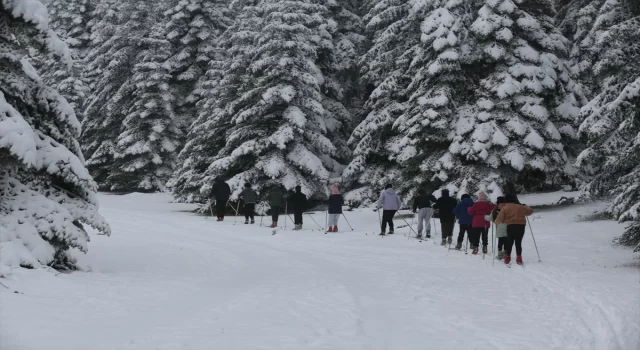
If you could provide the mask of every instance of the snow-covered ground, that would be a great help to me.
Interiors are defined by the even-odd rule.
[[[409,228],[398,229],[395,236],[378,237],[378,215],[369,209],[346,213],[355,230],[350,232],[343,218],[339,221],[342,232],[326,235],[306,216],[304,232],[281,230],[273,236],[270,229],[242,224],[229,216],[223,224],[185,211],[193,206],[169,203],[170,196],[133,194],[124,196],[101,195],[102,213],[112,225],[113,237],[92,236],[89,253],[80,258],[92,271],[56,275],[55,271],[15,269],[0,285],[0,350],[177,350],[334,349],[339,350],[483,349],[639,350],[640,310],[639,270],[630,250],[610,245],[612,238],[620,234],[623,227],[612,221],[574,222],[575,215],[588,213],[603,205],[598,203],[544,211],[531,218],[542,261],[538,262],[529,230],[524,238],[525,267],[506,268],[499,260],[492,268],[492,259],[448,250],[438,245],[406,238]],[[557,201],[549,195],[535,203]],[[316,220],[324,223],[324,213],[316,214]]]

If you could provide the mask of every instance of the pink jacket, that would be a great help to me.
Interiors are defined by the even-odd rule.
[[[473,215],[472,226],[474,228],[490,228],[490,222],[485,219],[485,215],[490,215],[495,207],[496,206],[486,201],[478,201],[472,206],[467,209],[469,215]]]

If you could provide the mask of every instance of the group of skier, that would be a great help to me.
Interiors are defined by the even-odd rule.
[[[532,215],[533,211],[530,207],[520,204],[516,195],[512,194],[497,198],[496,204],[491,203],[485,192],[479,192],[475,203],[469,194],[463,194],[459,202],[449,194],[449,190],[443,189],[439,198],[427,193],[424,189],[420,189],[413,202],[413,212],[418,217],[417,238],[426,238],[431,238],[431,221],[437,209],[439,215],[441,232],[441,245],[451,245],[456,221],[460,225],[455,249],[461,250],[466,233],[473,254],[478,255],[482,240],[482,253],[487,255],[489,242],[488,231],[494,223],[497,240],[497,259],[503,259],[506,264],[510,264],[513,245],[516,245],[516,262],[522,265],[522,241],[526,227],[526,217]],[[271,228],[278,227],[278,219],[283,210],[287,216],[290,208],[294,215],[294,230],[302,230],[304,210],[308,207],[307,197],[297,185],[295,192],[285,198],[284,186],[276,186],[270,190],[267,197],[272,217]],[[380,235],[394,234],[393,218],[402,205],[402,201],[389,183],[380,194],[376,207],[383,210],[380,218],[381,230]],[[335,183],[327,202],[327,232],[338,232],[338,221],[343,212],[344,199]],[[229,185],[220,179],[216,179],[210,195],[216,202],[216,213],[219,221],[223,221],[231,192]],[[259,196],[250,183],[246,183],[238,198],[244,202],[245,224],[255,224],[255,211]]]
[[[294,230],[302,230],[304,210],[308,207],[307,197],[301,190],[301,186],[295,186],[295,192],[286,197],[283,186],[275,186],[268,191],[267,199],[270,209],[272,220],[270,227],[274,228],[278,226],[278,219],[282,213],[288,216],[290,207],[294,217]],[[331,194],[327,200],[328,228],[327,232],[338,232],[338,222],[344,203],[344,199],[339,190],[338,186],[334,184],[331,190]],[[210,198],[216,202],[216,209],[217,221],[223,221],[231,193],[230,186],[220,178],[217,178],[210,192]],[[258,195],[250,183],[245,183],[244,188],[238,196],[240,200],[244,203],[245,224],[255,224],[255,210],[258,203]]]
[[[455,249],[461,250],[466,232],[473,254],[478,255],[480,247],[480,240],[482,240],[482,253],[487,255],[489,240],[488,233],[492,223],[494,224],[497,240],[497,259],[503,259],[506,264],[510,264],[513,245],[516,245],[516,262],[522,265],[522,240],[524,236],[527,221],[526,217],[532,215],[533,209],[520,203],[514,194],[498,197],[495,204],[490,202],[485,192],[479,192],[475,203],[469,194],[463,194],[459,203],[455,198],[451,197],[446,189],[441,191],[442,195],[438,199],[422,190],[414,200],[413,211],[418,217],[418,225],[417,238],[422,238],[423,221],[426,223],[426,239],[431,237],[429,221],[433,215],[434,209],[438,209],[441,226],[442,238],[441,245],[452,244],[454,226],[457,219],[459,226],[459,232]]]

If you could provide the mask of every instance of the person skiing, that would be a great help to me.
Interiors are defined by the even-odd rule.
[[[533,214],[533,209],[525,205],[519,204],[516,196],[512,194],[507,194],[505,197],[505,204],[500,211],[495,222],[498,224],[507,224],[507,237],[504,260],[505,264],[510,264],[511,260],[511,254],[513,245],[515,242],[517,258],[516,259],[517,264],[521,265],[523,264],[522,255],[522,242],[525,231],[527,221],[526,217]]]
[[[423,223],[427,223],[424,226],[426,230],[425,234],[426,238],[431,238],[430,227],[431,229],[430,223],[433,213],[432,204],[438,200],[431,194],[427,194],[424,189],[418,189],[418,195],[415,199],[413,205],[413,213],[418,213],[418,217],[417,238],[422,238]]]
[[[496,220],[501,210],[505,204],[505,197],[501,196],[497,198],[496,204],[496,208],[492,212],[492,221],[494,222],[495,226],[497,242],[497,247],[498,253],[496,257],[497,260],[503,259],[505,254],[502,250],[506,247],[507,235],[507,225],[503,223],[496,223]]]
[[[381,227],[381,231],[380,235],[385,235],[386,227],[388,224],[389,228],[389,234],[394,234],[394,230],[393,219],[396,213],[400,208],[402,204],[400,198],[393,189],[391,184],[386,184],[385,189],[381,193],[377,205],[378,209],[382,208],[383,210],[382,220]]]
[[[279,214],[285,204],[285,200],[283,190],[282,192],[281,186],[276,186],[271,189],[269,196],[269,201],[271,209],[272,221],[271,227],[273,228],[277,227],[278,220],[279,218]]]
[[[301,186],[295,186],[295,192],[288,199],[293,209],[294,213],[294,230],[301,230],[303,225],[303,213],[307,206],[307,199],[306,195],[301,192]]]
[[[229,200],[231,192],[230,186],[219,176],[215,181],[210,193],[210,197],[212,200],[215,199],[216,205],[216,209],[217,221],[219,222],[224,220],[225,213],[227,204]]]
[[[455,216],[453,212],[457,204],[457,200],[449,195],[449,190],[444,188],[441,192],[441,196],[436,202],[434,209],[439,209],[439,215],[441,226],[442,238],[441,245],[451,244],[452,240],[453,232],[455,224]]]
[[[485,216],[490,215],[495,206],[489,202],[486,193],[482,192],[479,192],[477,201],[472,206],[468,208],[468,214],[473,215],[472,224],[472,228],[470,238],[471,244],[473,249],[472,254],[477,255],[479,247],[480,236],[482,236],[483,248],[483,254],[488,254],[488,230],[490,227],[490,221],[487,221]]]
[[[468,208],[474,204],[473,200],[469,194],[463,194],[461,197],[461,201],[457,204],[453,211],[454,215],[457,217],[459,225],[459,234],[457,239],[457,243],[455,249],[460,250],[464,241],[465,232],[468,238],[471,232],[471,227],[473,216],[468,213]]]
[[[342,213],[342,207],[344,203],[344,200],[342,195],[339,191],[337,184],[332,185],[332,193],[329,197],[328,202],[328,228],[327,232],[338,232],[338,228],[337,224],[339,218]]]
[[[245,224],[249,224],[249,219],[251,224],[255,223],[254,217],[255,215],[255,207],[257,199],[257,195],[256,191],[252,189],[251,183],[245,183],[243,191],[239,194],[239,198],[244,201]]]

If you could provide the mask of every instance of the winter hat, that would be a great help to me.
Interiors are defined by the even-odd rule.
[[[484,192],[479,192],[478,195],[478,200],[481,201],[488,201],[488,197],[486,193]]]
[[[244,186],[247,188],[251,188],[251,184],[247,182],[247,184],[246,182]]]
[[[296,192],[301,192],[301,186],[299,185],[295,187]]]
[[[448,189],[445,189],[441,190],[441,197],[449,197],[449,191]]]
[[[418,192],[418,194],[423,195],[427,192],[423,189],[419,189]]]
[[[332,194],[340,194],[338,187],[337,183],[336,185],[335,183],[332,187]]]
[[[461,197],[461,200],[463,200],[467,198],[471,198],[470,195],[465,193],[465,195],[464,193]]]
[[[496,204],[500,204],[505,203],[505,197],[501,196],[500,195],[497,199],[497,200]]]
[[[385,190],[388,189],[392,188],[392,185],[390,184],[388,184],[385,186]]]
[[[508,203],[514,203],[518,204],[518,202],[517,197],[513,194],[507,194],[505,197],[505,202]]]

